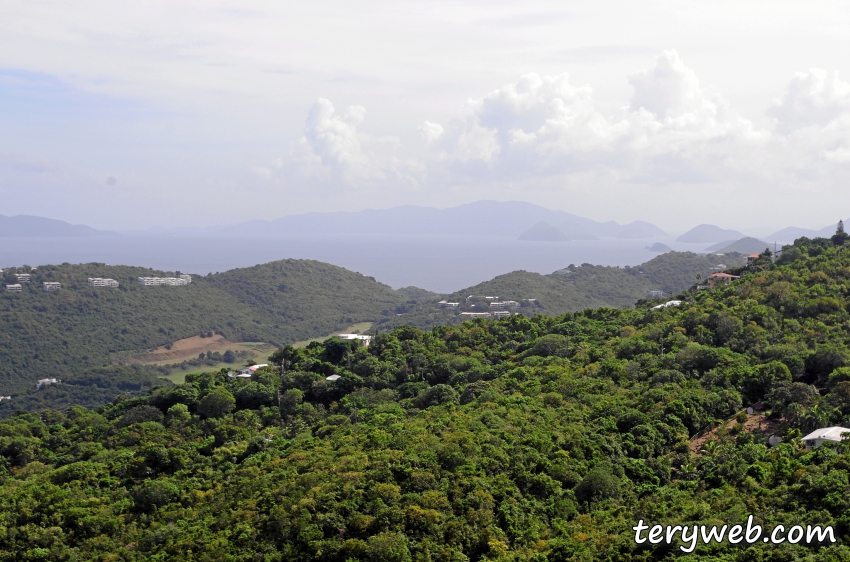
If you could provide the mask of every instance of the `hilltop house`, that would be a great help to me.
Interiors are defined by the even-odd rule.
[[[713,288],[719,285],[728,285],[732,280],[741,278],[740,276],[736,276],[725,273],[719,272],[721,273],[714,273],[708,276],[709,288]]]
[[[249,366],[239,370],[240,371],[230,378],[250,378],[258,369],[269,366],[267,364],[260,364],[256,365]]]
[[[339,339],[350,341],[355,340],[359,342],[361,346],[366,347],[370,344],[372,337],[368,335],[354,334],[338,334]]]
[[[95,287],[118,287],[119,283],[115,280],[110,278],[88,278],[88,285]]]
[[[819,447],[826,442],[838,443],[842,441],[844,434],[850,434],[850,429],[842,427],[833,426],[825,428],[818,429],[801,438],[805,445],[806,450]]]
[[[6,290],[12,292],[21,292],[22,290],[22,285],[20,284],[7,284],[6,286]]]
[[[58,290],[61,289],[61,283],[57,282],[43,282],[43,290],[46,292],[53,292]]]

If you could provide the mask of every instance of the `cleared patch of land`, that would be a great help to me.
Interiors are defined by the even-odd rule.
[[[125,359],[124,363],[162,366],[179,364],[185,361],[196,359],[201,354],[213,353],[217,352],[221,354],[229,350],[235,352],[243,352],[241,357],[234,363],[220,362],[214,365],[188,366],[184,369],[177,370],[164,377],[176,383],[183,383],[187,374],[214,371],[224,368],[235,368],[250,362],[261,363],[266,361],[269,355],[275,351],[276,347],[271,344],[263,342],[231,342],[219,334],[215,334],[210,337],[195,336],[179,340],[167,346],[161,346],[155,349],[144,351]]]
[[[179,340],[168,346],[163,346],[130,357],[124,361],[129,364],[168,365],[195,358],[202,353],[216,352],[223,353],[228,350],[235,351],[245,351],[254,355],[260,355],[274,351],[275,347],[271,344],[263,342],[232,342],[218,334],[205,338],[195,336]]]
[[[747,419],[741,428],[743,432],[748,432],[760,431],[762,434],[769,435],[774,433],[782,420],[778,420],[770,418],[758,413],[747,414]],[[717,430],[725,425],[726,430],[730,430],[737,424],[737,420],[733,418],[713,429],[697,436],[690,441],[689,447],[692,454],[699,456],[702,454],[701,450],[703,445],[710,440],[718,440],[717,435]]]

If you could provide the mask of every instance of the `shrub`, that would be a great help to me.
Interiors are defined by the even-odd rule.
[[[163,414],[159,409],[152,406],[142,405],[130,409],[121,416],[116,424],[117,427],[125,427],[134,424],[152,421],[161,422],[163,418]]]
[[[236,401],[234,396],[226,389],[222,387],[217,387],[211,391],[198,403],[198,412],[204,416],[210,418],[220,417],[228,413],[235,407]]]
[[[620,495],[620,483],[618,478],[606,467],[596,467],[589,472],[578,486],[575,491],[576,498],[580,501],[597,501],[610,498],[618,498]]]
[[[415,398],[414,403],[418,408],[422,409],[433,406],[449,403],[457,403],[459,399],[458,394],[452,387],[446,384],[438,384],[424,391]]]
[[[176,485],[166,480],[160,479],[155,480],[148,480],[139,485],[133,490],[132,495],[136,509],[142,512],[150,512],[157,508],[162,507],[176,500],[179,496],[179,490]]]

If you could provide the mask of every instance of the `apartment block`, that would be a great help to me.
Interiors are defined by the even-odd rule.
[[[186,276],[176,277],[139,277],[138,280],[141,285],[146,286],[157,286],[161,285],[172,286],[183,286],[188,285],[191,281],[191,277],[187,275]]]
[[[115,280],[110,278],[88,278],[88,285],[95,287],[119,287],[119,283]]]

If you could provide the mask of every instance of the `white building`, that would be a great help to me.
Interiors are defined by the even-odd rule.
[[[490,313],[492,317],[496,318],[500,318],[507,317],[511,316],[511,312],[506,310],[497,310]]]
[[[446,307],[450,308],[455,309],[459,306],[459,302],[448,302],[445,300],[443,300],[438,302],[438,306],[442,308],[446,308]]]
[[[520,303],[516,301],[499,301],[497,302],[491,302],[490,305],[491,310],[501,310],[507,308],[519,308]]]
[[[664,294],[663,291],[657,290],[650,290],[652,291],[648,291],[648,298],[663,298]]]
[[[250,378],[255,372],[261,368],[269,366],[266,364],[259,364],[250,366],[240,369],[237,373],[229,372],[228,375],[232,378]]]
[[[54,384],[58,384],[60,381],[55,378],[52,378],[48,379],[41,379],[37,381],[36,391],[37,390],[38,390],[43,386],[48,386]]]
[[[482,318],[491,318],[491,312],[462,312],[460,315],[465,319]]]
[[[192,282],[192,280],[191,275],[186,274],[182,274],[177,277],[185,281],[186,284],[188,284]]]
[[[842,427],[833,426],[825,428],[818,429],[803,437],[801,439],[805,444],[805,449],[810,449],[819,447],[826,442],[833,442],[838,443],[842,441],[844,434],[850,434],[850,429]]]
[[[21,292],[22,290],[22,285],[20,284],[7,284],[6,286],[6,290],[12,292]]]
[[[355,340],[359,341],[361,346],[367,347],[371,342],[372,336],[367,335],[355,334],[338,334],[338,337],[343,340],[352,341],[350,340]]]
[[[46,292],[52,292],[61,289],[61,283],[57,282],[43,282],[43,290]]]
[[[31,282],[31,274],[15,274],[16,277],[19,283],[27,283]]]
[[[93,287],[119,287],[119,283],[115,280],[110,278],[88,278],[88,284]]]
[[[161,285],[172,286],[183,286],[188,285],[191,281],[191,277],[187,275],[186,276],[176,277],[139,277],[138,280],[141,285],[146,286],[157,286]],[[183,278],[188,276],[188,279]]]

